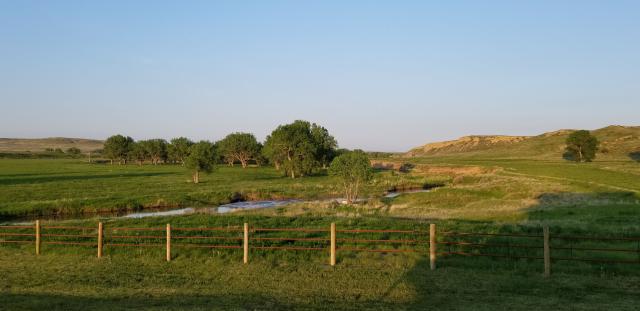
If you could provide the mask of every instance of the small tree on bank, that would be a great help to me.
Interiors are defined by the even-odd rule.
[[[570,134],[566,140],[566,151],[568,155],[570,155],[571,159],[577,162],[590,162],[595,159],[598,148],[599,143],[596,137],[592,135],[589,131],[585,130],[580,130],[574,132]]]
[[[357,150],[345,153],[338,156],[333,160],[328,171],[331,175],[340,177],[342,180],[346,199],[348,203],[354,202],[357,198],[361,187],[372,178],[373,173],[368,156],[362,150]]]
[[[212,171],[215,166],[215,151],[213,146],[214,145],[207,141],[200,141],[190,147],[189,151],[189,155],[185,158],[185,166],[193,171],[192,179],[195,184],[199,183],[200,172],[208,173]]]
[[[228,135],[218,143],[219,152],[224,158],[224,159],[231,167],[236,160],[240,162],[243,168],[247,168],[249,160],[254,159],[260,154],[260,145],[253,134],[247,133],[241,133],[233,133]]]

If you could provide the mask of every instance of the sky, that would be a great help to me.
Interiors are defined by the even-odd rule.
[[[404,151],[421,144],[473,134],[535,135],[548,131],[567,128],[595,129],[611,124],[640,126],[640,1],[216,1],[56,1],[0,0],[0,137],[79,137],[103,139],[118,132],[138,139],[183,137],[217,140],[235,131],[253,132],[260,141],[278,125],[301,119],[323,125],[335,136],[341,147],[381,151]]]

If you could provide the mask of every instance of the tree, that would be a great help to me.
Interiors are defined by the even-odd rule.
[[[144,161],[148,158],[147,148],[145,145],[146,141],[145,141],[134,142],[129,153],[129,155],[130,159],[135,161],[139,164],[137,165],[142,165]]]
[[[266,152],[264,153],[269,159],[273,163],[278,167],[283,167],[286,175],[295,178],[309,174],[320,165],[316,159],[317,149],[311,130],[310,122],[298,120],[290,124],[281,125],[272,132],[267,138],[265,145]]]
[[[146,141],[144,145],[146,148],[147,153],[150,159],[152,164],[157,165],[161,161],[166,161],[167,157],[167,144],[166,140],[162,139],[151,139]]]
[[[268,135],[262,148],[261,153],[263,157],[273,164],[276,170],[281,170],[281,166],[285,158],[284,153],[278,152],[275,145],[277,138],[272,138],[271,135]]]
[[[337,142],[334,137],[330,135],[327,129],[314,123],[311,126],[311,133],[315,144],[317,148],[316,153],[316,160],[321,164],[323,168],[326,168],[336,155],[336,150],[338,146]]]
[[[181,163],[184,167],[186,158],[189,154],[189,149],[194,143],[187,138],[183,137],[179,137],[177,138],[171,139],[170,143],[168,146],[168,156],[171,161]]]
[[[185,166],[193,171],[192,178],[194,183],[199,183],[199,176],[201,172],[209,173],[214,169],[216,161],[216,154],[213,146],[214,145],[207,141],[201,141],[192,145],[189,150],[189,155],[185,159]]]
[[[129,151],[132,146],[134,141],[131,137],[126,137],[122,135],[114,135],[106,139],[104,145],[104,152],[106,156],[110,159],[112,165],[114,160],[118,160],[119,164],[126,163]]]
[[[331,175],[340,177],[342,180],[347,202],[351,203],[357,199],[359,191],[362,185],[369,181],[372,177],[373,173],[368,156],[361,150],[357,150],[345,153],[338,156],[333,160],[328,171]]]
[[[574,161],[579,162],[590,162],[595,159],[598,148],[599,143],[596,137],[592,135],[589,131],[585,130],[580,130],[574,132],[570,134],[566,140],[566,152]]]
[[[228,135],[218,143],[218,150],[225,160],[231,167],[236,160],[240,162],[243,168],[247,168],[249,159],[255,159],[260,152],[260,145],[253,134],[236,132]]]
[[[262,166],[267,164],[268,163],[268,159],[264,155],[263,148],[264,150],[264,145],[260,143],[258,143],[260,152],[257,154],[255,156],[254,160],[257,166]]]
[[[67,149],[66,152],[68,154],[76,156],[81,154],[81,150],[79,148],[75,147],[71,147]]]

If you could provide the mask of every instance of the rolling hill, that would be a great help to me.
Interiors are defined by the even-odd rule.
[[[103,141],[90,139],[53,137],[53,138],[22,139],[18,138],[0,138],[0,152],[8,153],[17,152],[42,152],[49,148],[59,148],[63,150],[73,147],[79,148],[83,152],[95,151],[95,150],[103,148]]]
[[[429,143],[412,149],[403,155],[403,157],[455,156],[461,156],[493,158],[557,158],[563,154],[567,136],[575,130],[560,130],[535,136],[505,136],[501,135],[487,136],[467,136],[454,140],[442,142]],[[613,125],[591,131],[600,141],[600,149],[598,153],[598,159],[638,159],[640,150],[640,126],[623,126]]]

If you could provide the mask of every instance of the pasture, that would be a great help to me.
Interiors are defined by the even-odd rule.
[[[430,271],[427,251],[415,253],[393,253],[339,252],[337,266],[329,267],[326,252],[252,250],[250,264],[242,265],[242,252],[231,250],[177,249],[171,262],[164,262],[163,248],[106,248],[104,258],[95,259],[95,247],[45,245],[40,256],[33,255],[33,245],[1,245],[0,250],[0,304],[7,309],[117,309],[140,308],[163,310],[186,308],[197,309],[394,309],[421,310],[431,308],[464,310],[501,309],[604,309],[634,310],[640,302],[640,265],[554,262],[552,278],[542,278],[542,262],[535,260],[445,256],[438,260],[438,269]],[[376,171],[373,182],[363,190],[369,202],[350,205],[313,201],[282,207],[220,215],[198,214],[185,216],[126,219],[95,215],[85,219],[44,222],[48,224],[94,226],[100,220],[108,227],[160,227],[167,223],[180,227],[219,226],[239,225],[246,221],[253,226],[295,228],[327,228],[332,221],[341,228],[426,230],[429,223],[436,223],[442,231],[513,233],[540,233],[542,225],[550,225],[552,234],[571,235],[640,237],[639,173],[633,162],[597,162],[578,165],[562,161],[506,160],[448,158],[413,158],[414,168],[411,172]],[[189,172],[178,165],[125,165],[89,164],[80,160],[0,160],[0,210],[7,224],[25,215],[142,209],[157,206],[210,206],[236,199],[295,198],[310,200],[341,196],[337,181],[323,173],[299,179],[291,179],[268,167],[220,167],[196,185],[189,182]],[[389,188],[437,183],[444,185],[427,192],[402,194],[394,199],[381,196]],[[593,242],[590,247],[608,247],[607,243]],[[482,239],[494,243],[497,239]]]

